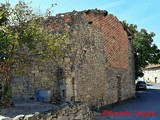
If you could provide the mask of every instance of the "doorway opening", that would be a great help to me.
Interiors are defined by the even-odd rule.
[[[155,77],[155,83],[157,83],[157,77]]]
[[[121,101],[122,99],[122,81],[121,76],[117,75],[119,76],[116,77],[118,81],[117,82],[117,87],[118,91],[117,89],[118,94],[117,92],[118,96],[118,101]]]

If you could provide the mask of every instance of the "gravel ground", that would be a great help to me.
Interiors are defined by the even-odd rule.
[[[18,115],[24,114],[23,115],[31,114],[37,112],[41,112],[50,110],[54,108],[57,108],[55,107],[57,106],[52,104],[39,102],[35,100],[30,100],[26,101],[22,100],[15,100],[14,103],[15,106],[12,108],[10,108],[0,109],[0,115],[7,117],[11,117],[12,118]]]

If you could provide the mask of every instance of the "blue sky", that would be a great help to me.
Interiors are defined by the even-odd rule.
[[[154,42],[160,49],[160,41],[159,43],[160,37],[160,0],[24,0],[25,1],[28,3],[31,1],[33,2],[30,4],[36,12],[37,11],[40,9],[42,12],[42,13],[53,4],[57,3],[57,4],[53,9],[53,14],[68,12],[75,10],[77,11],[89,9],[93,9],[97,8],[99,9],[106,10],[111,14],[115,15],[119,20],[126,20],[128,23],[137,24],[139,29],[144,28],[149,32],[153,32],[157,35],[154,38]],[[17,0],[9,0],[9,2],[13,5],[19,1]],[[2,2],[6,1],[4,0],[0,0]]]

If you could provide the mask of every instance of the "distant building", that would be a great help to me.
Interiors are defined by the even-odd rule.
[[[160,83],[160,64],[156,65],[150,65],[145,68],[144,68],[143,72],[144,74],[143,78],[146,82],[159,83]]]

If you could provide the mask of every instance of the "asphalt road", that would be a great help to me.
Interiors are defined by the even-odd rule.
[[[103,112],[103,114],[104,116],[100,116],[95,119],[98,120],[160,120],[160,84],[148,84],[147,88],[149,88],[145,91],[138,91],[136,94],[137,98],[135,99],[129,100],[129,101],[122,104],[116,105],[109,110],[106,109],[106,112]],[[102,115],[102,113],[100,114]]]

